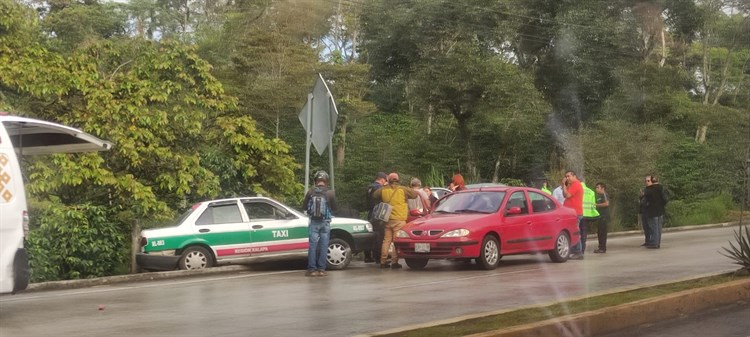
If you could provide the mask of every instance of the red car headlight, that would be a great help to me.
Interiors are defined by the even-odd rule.
[[[456,237],[464,237],[469,235],[470,231],[467,229],[458,229],[450,231],[449,231],[442,235],[441,237],[445,238]]]

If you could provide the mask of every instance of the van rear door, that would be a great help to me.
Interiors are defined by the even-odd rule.
[[[99,151],[105,151],[111,149],[112,143],[100,139],[94,136],[74,128],[50,122],[23,117],[15,116],[4,116],[0,115],[0,121],[4,125],[14,147],[19,155],[33,155],[82,152]]]
[[[27,253],[24,247],[24,239],[28,230],[28,220],[24,184],[18,159],[19,155],[32,155],[109,150],[112,144],[77,129],[54,123],[23,117],[11,116],[0,110],[0,294],[25,289],[29,279],[29,273]]]

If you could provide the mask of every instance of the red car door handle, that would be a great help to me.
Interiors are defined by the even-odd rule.
[[[531,225],[533,223],[531,221],[527,221],[527,225]]]
[[[559,222],[560,220],[560,218],[556,218],[555,221],[555,222]]]
[[[200,229],[199,232],[202,233],[210,232],[210,229]]]

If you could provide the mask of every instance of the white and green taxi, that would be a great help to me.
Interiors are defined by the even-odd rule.
[[[147,270],[172,270],[177,268],[185,270],[203,269],[219,264],[241,263],[306,257],[308,250],[308,216],[277,201],[264,197],[243,197],[206,201],[195,204],[178,219],[178,225],[172,227],[142,230],[140,240],[141,250],[136,256],[136,261],[141,268]],[[331,237],[328,249],[328,269],[344,269],[349,265],[353,254],[371,245],[373,238],[372,225],[368,222],[360,219],[333,217],[331,224]]]

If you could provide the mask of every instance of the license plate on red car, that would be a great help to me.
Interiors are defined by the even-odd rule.
[[[430,251],[430,244],[428,243],[415,243],[415,252],[418,253],[429,253]]]

